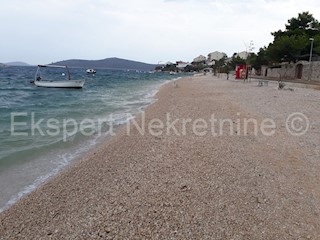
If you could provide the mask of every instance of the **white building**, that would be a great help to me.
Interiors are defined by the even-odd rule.
[[[198,62],[202,62],[207,60],[207,58],[205,56],[201,55],[193,59],[193,62],[197,63]]]
[[[242,59],[246,60],[251,53],[250,53],[246,51],[243,51],[238,53],[233,57],[240,57]]]
[[[227,57],[227,55],[225,53],[216,51],[215,52],[209,53],[208,56],[208,62],[217,61],[225,57]]]
[[[176,63],[176,67],[179,69],[183,69],[189,65],[190,65],[190,63],[181,61],[177,61]]]

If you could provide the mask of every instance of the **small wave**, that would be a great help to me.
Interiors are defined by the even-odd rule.
[[[85,152],[89,151],[92,147],[96,145],[98,141],[98,137],[97,137],[85,142],[84,142],[79,146],[74,146],[67,151],[63,149],[63,153],[57,154],[55,153],[50,155],[45,158],[37,159],[42,162],[47,161],[50,159],[51,165],[55,165],[49,171],[41,175],[35,179],[32,183],[27,185],[20,190],[15,195],[11,196],[4,206],[0,206],[0,213],[15,203],[24,196],[32,192],[40,186],[47,182],[51,178],[58,174],[61,171],[75,159]],[[30,164],[35,164],[34,162]],[[21,172],[26,172],[22,170]]]
[[[32,86],[24,86],[26,87],[22,87],[20,88],[14,87],[0,88],[0,91],[22,91],[20,92],[25,91],[33,91],[33,92],[37,90],[38,89]]]
[[[31,184],[26,186],[20,191],[15,195],[11,197],[5,205],[4,207],[0,208],[0,213],[15,203],[24,196],[32,192],[33,191],[48,180],[50,178],[60,172],[62,168],[63,168],[69,163],[68,159],[64,158],[63,158],[59,165],[50,172],[44,175],[39,177]]]
[[[132,113],[124,113],[120,114],[112,115],[115,117],[114,120],[113,120],[116,125],[120,125],[124,124],[128,122],[135,117],[134,116]]]
[[[183,77],[176,77],[178,78],[173,78],[172,81],[175,81],[181,79]]]

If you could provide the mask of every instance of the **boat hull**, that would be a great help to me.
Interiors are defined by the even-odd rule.
[[[95,74],[97,72],[93,69],[88,69],[85,71],[89,74]]]
[[[43,87],[58,88],[81,88],[84,86],[85,80],[75,80],[57,81],[48,81],[43,80],[39,81],[34,81],[34,84],[39,87]]]

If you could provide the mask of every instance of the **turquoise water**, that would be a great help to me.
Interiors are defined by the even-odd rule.
[[[122,124],[139,112],[147,105],[154,101],[154,96],[161,85],[174,78],[170,75],[161,73],[149,73],[130,71],[98,69],[96,75],[87,75],[84,68],[70,68],[72,79],[86,79],[84,89],[58,89],[37,87],[30,83],[33,79],[37,67],[8,67],[0,69],[0,199],[0,211],[53,176],[74,159],[87,151],[113,131],[110,126]],[[58,76],[62,76],[62,69],[55,70]]]

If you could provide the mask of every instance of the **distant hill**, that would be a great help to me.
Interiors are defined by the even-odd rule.
[[[141,62],[133,61],[124,59],[116,58],[105,58],[107,59],[97,60],[86,60],[74,59],[56,62],[51,64],[60,65],[66,65],[69,67],[73,67],[94,68],[101,68],[120,69],[125,69],[136,70],[147,71],[154,70],[157,65],[155,64],[149,64]]]
[[[32,66],[29,64],[24,62],[18,61],[14,61],[16,62],[11,62],[5,63],[5,65],[10,66]]]

